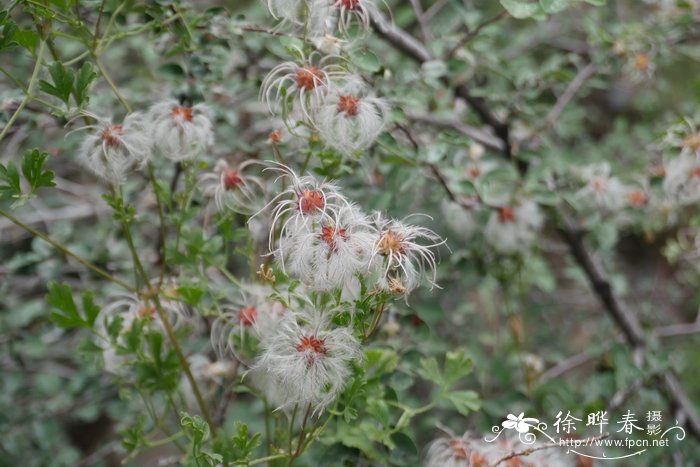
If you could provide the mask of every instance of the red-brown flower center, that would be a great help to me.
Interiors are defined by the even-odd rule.
[[[342,240],[346,240],[349,238],[345,228],[338,228],[334,226],[323,226],[321,234],[319,235],[321,240],[328,244],[331,251],[335,251],[337,247],[336,241],[339,236]]]
[[[349,95],[340,96],[337,109],[338,113],[345,112],[349,116],[356,116],[358,113],[358,107],[360,99],[356,97]]]
[[[504,223],[509,222],[514,222],[515,220],[515,215],[514,210],[510,207],[505,206],[499,209],[499,217],[500,221]]]
[[[104,142],[109,146],[115,147],[120,145],[119,135],[120,137],[123,133],[123,124],[117,124],[109,126],[103,130],[101,137]]]
[[[405,246],[403,242],[403,236],[392,230],[388,230],[380,239],[378,244],[379,252],[384,256],[388,256],[392,254],[396,255],[400,255],[405,254]]]
[[[464,443],[461,439],[454,439],[450,441],[450,447],[453,452],[453,456],[461,460],[468,460],[467,448]]]
[[[353,10],[357,9],[360,3],[360,0],[340,0],[340,5],[344,8],[349,10]]]
[[[691,149],[696,150],[700,150],[700,133],[695,133],[686,137],[683,141],[683,145]]]
[[[469,167],[471,168],[467,169],[467,175],[472,178],[478,178],[481,174],[481,170],[477,167]]]
[[[318,67],[310,66],[306,66],[298,69],[296,73],[296,85],[300,88],[308,91],[312,90],[319,84],[323,82],[323,76]]]
[[[270,142],[274,144],[276,144],[280,143],[282,135],[282,133],[280,129],[278,129],[271,132],[268,137]]]
[[[325,200],[324,196],[322,192],[317,190],[304,190],[299,196],[298,202],[299,204],[299,208],[302,213],[307,214],[316,210],[320,210],[324,209],[325,205]]]
[[[647,195],[641,190],[636,190],[628,195],[628,198],[631,205],[638,207],[644,206],[647,203],[648,199]]]
[[[304,352],[311,351],[317,354],[324,355],[327,353],[327,349],[325,345],[325,341],[314,336],[302,336],[299,342],[295,347],[297,351],[302,353]]]
[[[154,320],[155,308],[152,306],[145,305],[143,306],[137,310],[137,316],[141,318],[145,318],[150,320]]]
[[[175,106],[172,110],[172,116],[177,119],[181,119],[188,122],[192,122],[193,118],[193,108],[187,107]]]
[[[693,169],[692,173],[691,171],[691,176],[695,178],[700,178],[700,167]]]
[[[234,190],[243,183],[243,181],[239,173],[235,170],[231,169],[227,169],[223,175],[223,183],[225,190],[229,191]]]
[[[591,181],[591,185],[594,191],[598,192],[599,193],[603,192],[607,190],[607,182],[605,178],[601,177],[596,177]]]
[[[257,316],[257,312],[256,308],[252,306],[248,306],[243,308],[239,310],[238,315],[239,322],[244,326],[248,327],[252,326],[255,322]]]
[[[641,71],[646,71],[649,67],[651,63],[651,61],[649,57],[645,54],[639,54],[635,55],[634,63],[636,68]]]

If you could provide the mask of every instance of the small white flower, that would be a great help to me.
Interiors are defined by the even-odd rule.
[[[446,437],[441,437],[435,440],[430,444],[424,464],[424,467],[446,467],[485,466],[491,464],[487,464],[486,451],[479,441],[471,438],[468,432],[461,437],[452,436]]]
[[[130,331],[137,320],[144,320],[146,326],[164,333],[165,330],[153,302],[144,300],[133,294],[126,294],[120,296],[102,309],[95,322],[97,335],[105,338],[97,344],[104,348],[103,356],[106,371],[114,374],[121,375],[125,374],[123,366],[127,360],[125,356],[121,355],[117,352],[117,347],[124,344],[124,333]],[[187,306],[180,302],[172,299],[161,297],[160,303],[172,327],[176,329],[195,322]],[[115,325],[118,318],[120,320],[116,341],[110,341],[108,330]]]
[[[577,457],[567,453],[566,449],[556,448],[542,449],[543,443],[539,441],[525,444],[517,435],[505,434],[489,443],[485,440],[494,437],[491,433],[484,436],[474,436],[467,433],[460,437],[452,435],[439,438],[431,443],[424,465],[428,467],[459,467],[472,466],[477,467],[494,465],[499,462],[505,466],[552,467],[573,467],[577,465]],[[505,462],[501,460],[515,453],[526,451],[529,447],[535,452],[514,457]]]
[[[445,198],[441,203],[441,212],[444,219],[450,229],[460,236],[461,239],[465,240],[472,236],[472,234],[477,230],[477,223],[471,210],[467,210],[460,204]]]
[[[270,13],[275,19],[287,21],[299,25],[304,23],[305,19],[309,16],[311,6],[309,0],[265,0],[266,5]]]
[[[213,199],[216,207],[219,211],[229,210],[243,214],[250,214],[258,210],[263,203],[265,186],[261,179],[253,175],[244,174],[245,170],[252,166],[260,165],[259,161],[250,160],[233,167],[221,158],[216,164],[213,171],[204,173],[199,178],[202,190],[205,195]]]
[[[268,287],[252,284],[243,284],[240,290],[240,295],[233,303],[222,306],[223,313],[216,319],[212,325],[210,337],[212,347],[219,358],[224,358],[230,355],[234,356],[239,360],[243,361],[240,351],[246,336],[250,334],[258,340],[270,335],[275,330],[285,313],[286,309],[282,303],[270,298],[273,290]]]
[[[680,149],[682,154],[694,154],[700,157],[700,129],[692,119],[684,118],[682,122],[672,126],[667,132],[663,142],[666,145],[671,147]]]
[[[370,95],[367,86],[363,84],[359,78],[354,77],[338,85],[332,85],[329,92],[313,111],[312,121],[326,144],[346,155],[351,155],[372,145],[376,138],[385,128],[389,119],[389,106],[384,100]]]
[[[587,184],[576,193],[576,198],[582,203],[588,206],[593,206],[613,211],[622,207],[626,201],[625,196],[628,190],[620,181],[618,178],[610,175],[610,165],[605,163],[584,167],[581,173],[582,178]]]
[[[663,186],[667,195],[681,204],[692,204],[700,201],[700,157],[694,153],[684,152],[678,156],[669,160],[665,164],[666,173]]]
[[[311,120],[312,109],[319,105],[323,101],[328,90],[331,79],[348,77],[348,72],[338,65],[329,63],[338,58],[331,55],[323,56],[318,52],[314,52],[307,57],[300,51],[302,65],[292,61],[285,62],[273,68],[263,81],[260,92],[261,99],[268,107],[270,113],[275,114],[278,108],[282,110],[282,118],[289,125],[293,110],[298,107],[304,120]],[[294,102],[293,107],[289,106],[290,96],[293,96]]]
[[[343,289],[348,297],[353,297],[359,289],[358,274],[365,273],[374,239],[369,223],[364,215],[354,206],[344,206],[315,221],[308,223],[280,241],[280,247],[278,251],[278,259],[283,262],[284,269],[298,278],[310,289],[324,291]]]
[[[267,382],[266,386],[279,385],[273,398],[284,398],[275,404],[280,408],[289,408],[297,405],[303,407],[309,404],[315,414],[320,412],[335,400],[341,392],[352,373],[350,366],[351,362],[360,358],[361,354],[360,345],[348,329],[340,327],[334,328],[330,327],[328,312],[322,314],[315,310],[311,313],[287,313],[274,334],[263,341],[264,349],[253,369],[263,373]]]
[[[503,253],[513,253],[527,249],[534,240],[543,222],[543,217],[537,204],[531,200],[526,199],[514,206],[504,206],[492,212],[484,231],[485,240],[499,251]]]
[[[379,213],[374,218],[375,240],[370,259],[370,268],[379,271],[378,288],[402,295],[407,294],[418,286],[426,269],[430,271],[432,277],[431,286],[436,286],[436,261],[433,249],[445,243],[436,233],[425,227],[407,224],[403,221],[383,218]]]
[[[476,159],[465,163],[463,170],[463,177],[467,180],[473,183],[477,183],[478,181],[482,180],[483,176],[494,170],[498,167],[498,163],[488,160]]]
[[[212,123],[207,114],[207,107],[203,104],[198,104],[192,107],[182,106],[177,101],[170,99],[151,106],[148,114],[151,124],[152,137],[156,148],[166,157],[174,161],[180,161],[192,159],[204,152],[207,148],[213,144],[213,130]]]
[[[217,388],[235,376],[236,366],[234,362],[229,360],[219,360],[212,362],[207,356],[200,354],[193,354],[187,358],[191,373],[197,383],[202,395],[206,399],[210,399],[215,395]],[[183,374],[179,384],[179,388],[184,397],[189,409],[195,411],[199,409],[198,402],[188,378]]]
[[[82,164],[94,174],[113,184],[123,183],[127,173],[136,165],[143,165],[151,155],[152,140],[147,131],[143,116],[138,113],[132,113],[125,118],[122,123],[115,123],[92,114],[86,114],[96,120],[96,124],[83,127],[73,131],[88,129],[93,131],[87,136],[79,148],[78,157]]]
[[[269,237],[270,252],[274,250],[272,246],[277,223],[284,219],[279,235],[281,239],[292,236],[298,230],[308,228],[307,223],[320,218],[329,216],[328,212],[337,212],[342,206],[347,206],[348,202],[335,185],[327,182],[322,182],[311,176],[299,176],[289,168],[280,164],[265,169],[282,173],[277,179],[282,178],[291,182],[289,187],[273,198],[270,202],[251,218],[251,220],[257,216],[269,206],[274,205]],[[279,252],[283,255],[284,251]]]
[[[315,0],[318,2],[329,2],[339,11],[338,24],[339,31],[346,34],[352,25],[354,19],[362,29],[367,30],[370,28],[371,17],[378,12],[377,8],[373,0]]]

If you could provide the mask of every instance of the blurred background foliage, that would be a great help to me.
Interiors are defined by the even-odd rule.
[[[693,3],[633,0],[601,1],[451,0],[388,2],[382,8],[399,27],[418,37],[437,59],[420,64],[375,34],[351,48],[350,57],[378,93],[392,102],[394,123],[365,156],[346,159],[314,142],[284,142],[285,154],[298,168],[309,154],[316,174],[339,179],[350,197],[369,209],[382,209],[399,218],[412,211],[431,214],[430,227],[447,237],[449,248],[442,249],[437,289],[416,291],[407,303],[397,300],[379,337],[391,369],[381,378],[403,403],[418,406],[431,402],[432,386],[419,376],[420,359],[462,348],[474,362],[474,373],[459,384],[481,394],[482,409],[466,417],[442,403],[412,420],[410,440],[396,439],[399,448],[391,450],[372,438],[373,421],[365,413],[355,425],[338,425],[311,449],[305,465],[374,464],[417,465],[426,445],[446,426],[457,432],[487,432],[508,413],[525,413],[551,422],[559,410],[582,414],[607,408],[613,414],[663,410],[665,423],[672,424],[678,416],[649,366],[640,367],[559,236],[556,223],[547,223],[529,254],[510,256],[494,252],[481,233],[466,233],[445,209],[446,190],[427,167],[437,165],[448,178],[463,169],[463,155],[476,145],[453,122],[482,127],[479,117],[445,82],[467,84],[473,97],[487,101],[493,114],[510,123],[513,154],[530,165],[525,184],[546,207],[572,198],[571,168],[605,160],[626,181],[649,180],[648,171],[663,161],[659,143],[681,116],[695,116],[700,98],[700,29]],[[169,95],[209,103],[215,116],[216,143],[206,163],[225,157],[273,158],[266,139],[281,123],[270,118],[257,97],[264,74],[287,56],[288,37],[276,35],[261,1],[110,1],[35,0],[3,2],[18,30],[11,45],[0,48],[0,121],[4,127],[24,98],[23,86],[30,80],[40,35],[47,35],[54,61],[64,61],[77,73],[83,63],[94,60],[75,37],[83,24],[93,28],[100,9],[111,40],[102,44],[99,61],[134,107],[142,108]],[[8,221],[0,217],[0,465],[119,465],[131,440],[138,440],[144,409],[140,394],[104,375],[86,332],[60,329],[48,319],[47,284],[57,279],[77,290],[94,290],[97,303],[118,290]],[[626,218],[579,210],[576,217],[586,229],[586,242],[607,270],[614,292],[627,303],[648,334],[659,337],[646,351],[658,368],[673,367],[696,408],[700,399],[697,324],[700,278],[693,236],[700,222],[697,210],[690,206],[671,224],[659,211],[629,212]],[[68,110],[76,104],[43,93],[40,101],[30,100],[1,143],[0,162],[19,161],[27,149],[36,147],[49,153],[47,167],[55,172],[56,184],[14,211],[16,216],[109,271],[129,271],[129,250],[101,196],[105,187],[81,168],[74,156],[80,135],[66,133]],[[212,238],[190,218],[183,234],[184,249],[192,254],[174,258],[182,276],[200,274],[191,257],[226,263],[237,275],[253,274],[244,219],[234,218]],[[137,207],[138,248],[147,262],[156,263],[155,201],[140,175],[133,175],[123,189]],[[699,441],[691,435],[671,449],[653,449],[626,465],[695,465],[700,457]],[[226,433],[236,433],[236,422],[247,422],[251,432],[262,432],[261,403],[240,393],[225,414]],[[89,89],[89,108],[118,117],[125,114],[104,79],[98,76]],[[487,194],[507,191],[519,176],[513,165],[503,164],[483,186]],[[587,65],[594,68],[554,121],[546,120],[562,95]],[[128,461],[135,465],[153,465],[171,451],[156,448]],[[158,178],[167,186],[176,167],[161,161],[157,167]],[[450,184],[459,196],[473,196],[474,186],[464,182]],[[500,151],[487,147],[484,159],[502,162]],[[375,406],[370,392],[365,410],[380,413]],[[673,333],[669,325],[686,325]]]

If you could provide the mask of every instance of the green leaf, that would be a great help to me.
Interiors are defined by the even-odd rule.
[[[48,304],[57,309],[51,312],[49,319],[59,326],[66,329],[75,328],[91,328],[95,321],[98,315],[100,310],[94,303],[91,291],[85,291],[82,296],[82,301],[83,313],[80,312],[74,300],[72,291],[69,285],[50,282],[48,285],[49,291],[47,298]]]
[[[15,164],[11,160],[6,166],[0,165],[0,181],[4,181],[7,185],[0,185],[0,197],[20,198],[22,196],[22,192],[20,184],[20,178],[18,170]]]
[[[539,0],[542,8],[546,13],[556,13],[561,11],[567,8],[570,4],[572,0]]]
[[[539,3],[526,0],[500,0],[501,5],[507,10],[510,15],[517,19],[521,19],[535,17],[538,13],[542,13],[541,7]]]
[[[353,57],[353,63],[361,69],[368,72],[373,73],[379,72],[382,67],[381,63],[377,56],[373,53],[367,50],[366,52],[358,54]]]
[[[85,62],[79,71],[76,80],[76,93],[75,97],[77,105],[81,107],[89,103],[89,90],[92,83],[98,76],[90,62]]]
[[[481,402],[477,393],[469,390],[463,390],[461,391],[454,391],[449,393],[445,396],[455,407],[460,414],[465,416],[472,412],[479,410],[481,406]]]
[[[69,285],[59,284],[55,282],[48,283],[49,292],[47,296],[47,303],[60,311],[54,311],[50,314],[49,318],[60,327],[67,328],[81,327],[85,324],[80,314],[74,301],[72,291]]]
[[[41,90],[46,93],[57,97],[60,99],[67,105],[69,104],[69,99],[73,88],[74,74],[70,68],[65,68],[61,62],[54,62],[49,68],[49,72],[52,79],[53,83],[49,83],[43,79],[39,83]]]
[[[13,37],[14,41],[21,46],[34,54],[37,45],[39,41],[39,37],[38,33],[32,30],[25,30],[19,29],[14,32]]]
[[[42,153],[36,148],[26,152],[23,157],[22,170],[23,174],[30,186],[30,192],[28,196],[32,196],[39,187],[50,187],[55,186],[54,179],[54,171],[44,171],[43,167],[48,157],[47,153]]]
[[[451,385],[470,373],[471,373],[473,364],[472,360],[465,355],[464,351],[460,350],[452,352],[447,352],[444,368],[444,378],[448,385]]]
[[[421,376],[425,379],[433,382],[441,387],[445,385],[445,382],[439,369],[438,361],[433,357],[420,360],[421,367],[418,371]]]
[[[17,25],[11,20],[7,20],[0,31],[0,50],[5,49],[17,44],[17,43],[14,39],[18,29]],[[6,16],[6,12],[2,12],[0,15],[5,14]]]

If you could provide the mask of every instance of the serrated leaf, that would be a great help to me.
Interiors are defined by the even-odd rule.
[[[19,198],[22,194],[19,172],[15,164],[11,160],[6,166],[0,165],[0,181],[4,181],[7,185],[0,185],[0,197]]]
[[[59,326],[65,328],[79,328],[81,327],[90,328],[94,323],[100,310],[94,303],[92,294],[89,290],[84,292],[82,298],[83,313],[81,313],[74,300],[72,291],[69,285],[55,282],[50,282],[48,285],[49,292],[47,296],[47,300],[48,304],[58,309],[51,312],[49,319]]]
[[[54,311],[50,314],[49,318],[59,326],[65,328],[82,327],[84,322],[80,314],[74,301],[71,288],[65,284],[60,284],[56,282],[52,282],[48,284],[49,292],[47,296],[47,303],[61,311]]]
[[[0,31],[0,50],[8,48],[18,43],[14,39],[18,29],[17,25],[11,19],[5,23]]]
[[[88,104],[89,100],[89,90],[92,83],[99,75],[95,72],[94,68],[90,62],[85,62],[79,71],[77,76],[75,85],[76,87],[76,92],[75,97],[77,105],[81,107]]]
[[[472,360],[464,354],[466,353],[461,350],[451,352],[447,352],[444,367],[444,379],[450,386],[470,373],[471,373],[473,364]]]
[[[33,53],[35,52],[36,48],[39,41],[39,37],[38,33],[32,30],[25,30],[19,29],[14,32],[13,37],[14,42]]]
[[[74,74],[72,70],[66,67],[60,62],[54,62],[49,68],[49,73],[52,80],[52,84],[42,79],[39,83],[41,90],[46,93],[57,97],[60,99],[68,106],[70,95],[72,91],[74,79]]]
[[[462,391],[454,391],[449,393],[445,396],[455,407],[460,414],[465,416],[472,412],[479,410],[481,406],[480,398],[476,392],[468,390],[464,390]]]
[[[48,157],[48,153],[42,153],[37,149],[33,149],[28,151],[24,154],[22,166],[22,172],[30,187],[30,192],[28,196],[32,196],[39,187],[50,187],[55,186],[54,179],[54,171],[44,171],[43,167]]]
[[[443,387],[445,382],[439,369],[438,362],[434,357],[429,358],[421,359],[421,367],[418,371],[421,376],[425,379],[431,381],[440,386]]]

